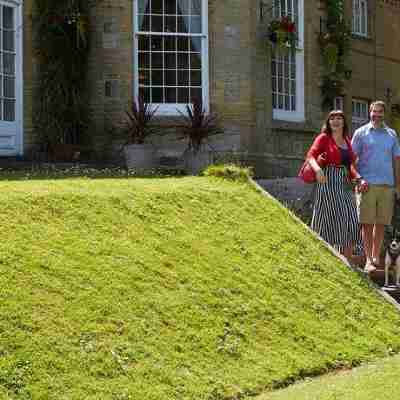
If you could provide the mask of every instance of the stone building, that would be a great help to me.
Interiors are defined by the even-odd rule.
[[[214,146],[220,152],[232,152],[256,167],[257,175],[266,177],[294,175],[308,146],[319,129],[323,118],[321,87],[322,59],[318,39],[326,13],[325,0],[100,0],[92,5],[89,14],[91,42],[89,69],[90,136],[94,152],[98,157],[111,157],[120,139],[114,130],[131,100],[140,92],[151,102],[159,104],[159,122],[172,134],[157,139],[159,147],[167,154],[180,152],[185,145],[174,137],[174,125],[181,109],[192,96],[201,97],[206,108],[219,115],[225,134],[213,138]],[[391,107],[390,119],[397,125],[400,100],[400,41],[392,39],[400,35],[400,0],[345,0],[345,18],[352,23],[351,54],[351,75],[342,94],[331,107],[343,107],[354,128],[368,118],[368,103],[375,99],[384,99]],[[1,48],[2,67],[1,72],[0,156],[32,157],[38,144],[38,136],[33,125],[34,106],[36,99],[37,60],[33,51],[33,28],[34,0],[0,0]],[[299,44],[294,55],[275,56],[266,34],[266,27],[273,13],[288,14],[297,22]]]

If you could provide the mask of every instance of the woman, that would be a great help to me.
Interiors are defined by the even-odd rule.
[[[353,250],[353,246],[361,240],[355,200],[353,195],[351,182],[360,182],[361,178],[354,165],[356,157],[353,152],[348,134],[348,127],[343,112],[337,110],[329,113],[321,132],[316,138],[307,155],[307,159],[316,174],[317,183],[311,227],[326,241],[340,250],[349,261]],[[325,169],[318,164],[317,159],[322,153],[325,158]]]

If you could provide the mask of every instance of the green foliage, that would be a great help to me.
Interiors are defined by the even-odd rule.
[[[181,125],[182,139],[187,139],[188,143],[188,149],[196,153],[200,150],[202,146],[210,136],[223,133],[222,129],[217,126],[217,116],[214,114],[208,113],[203,107],[201,100],[193,99],[192,104],[186,106],[186,114],[182,113],[181,114],[185,122]]]
[[[337,74],[333,74],[329,76],[324,76],[321,88],[323,95],[323,100],[322,105],[324,109],[328,109],[332,108],[334,98],[343,94],[344,83],[342,79]]]
[[[397,310],[377,296],[364,279],[343,265],[277,202],[264,197],[249,185],[208,178],[128,179],[93,179],[78,176],[70,179],[14,180],[0,177],[0,223],[4,239],[0,244],[0,399],[100,399],[104,400],[127,399],[159,400],[172,399],[239,399],[309,376],[343,366],[353,365],[400,351],[400,319]]]
[[[276,19],[271,21],[268,26],[268,37],[270,41],[274,44],[281,50],[295,50],[297,43],[298,38],[297,33],[297,29],[295,23],[287,16],[285,16],[280,19]]]
[[[151,135],[159,132],[159,128],[151,124],[153,118],[158,109],[150,104],[145,102],[143,98],[139,96],[136,101],[132,101],[130,110],[126,111],[127,120],[123,127],[124,132],[127,138],[127,144],[143,144],[146,138]]]
[[[37,90],[38,94],[38,101],[35,105],[35,128],[43,146],[47,147],[62,143],[76,144],[82,142],[84,134],[88,121],[87,81],[89,42],[88,2],[84,0],[35,0],[35,12],[33,22],[33,26],[35,38],[35,56],[38,62],[39,86]]]
[[[228,179],[230,180],[246,182],[253,176],[253,170],[249,167],[242,167],[238,165],[232,164],[224,164],[220,165],[209,165],[203,173],[204,176],[211,176]]]
[[[322,103],[323,108],[327,109],[331,108],[335,97],[343,95],[344,81],[349,78],[350,70],[346,67],[350,51],[351,39],[351,29],[344,16],[344,4],[342,0],[325,0],[327,10],[326,31],[320,33],[319,40],[322,55],[324,63],[323,83],[321,89],[323,98]]]

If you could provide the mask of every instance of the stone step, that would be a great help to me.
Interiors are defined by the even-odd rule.
[[[385,283],[385,273],[384,268],[378,268],[377,270],[372,273],[369,274],[369,278],[375,283],[383,290],[390,295],[398,302],[400,303],[400,287],[395,286],[392,279],[390,279],[389,284],[386,288]]]

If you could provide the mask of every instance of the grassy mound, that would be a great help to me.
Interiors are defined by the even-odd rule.
[[[377,296],[357,274],[351,273],[278,204],[263,197],[248,185],[207,177],[201,178],[136,179],[77,179],[0,181],[0,225],[3,239],[0,244],[0,399],[155,399],[200,399],[215,400],[260,392],[267,388],[277,387],[303,376],[318,374],[336,367],[357,365],[361,362],[400,351],[400,319],[396,310]]]

